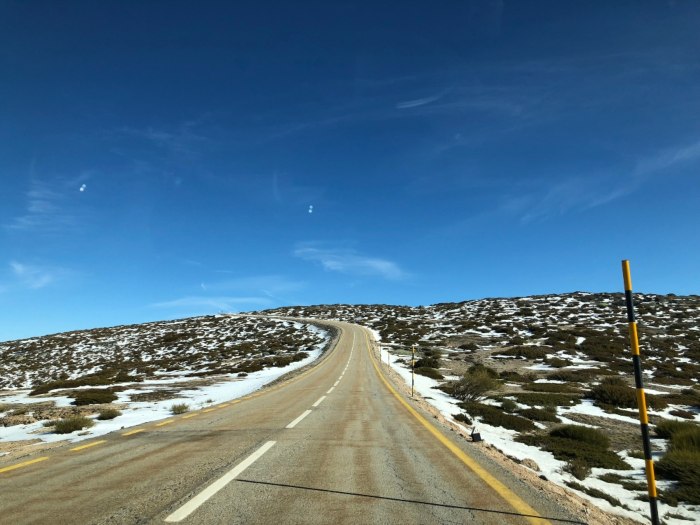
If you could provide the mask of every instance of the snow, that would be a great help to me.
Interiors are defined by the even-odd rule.
[[[183,390],[177,398],[150,402],[136,402],[128,400],[130,394],[154,391],[160,386],[165,386],[184,381],[182,377],[168,377],[143,381],[140,385],[153,385],[153,389],[129,389],[117,393],[118,399],[115,403],[125,403],[129,406],[121,412],[123,414],[111,420],[102,421],[95,419],[95,426],[81,432],[65,435],[48,432],[41,422],[26,425],[16,425],[0,428],[0,442],[39,439],[46,443],[66,440],[72,443],[101,436],[110,432],[172,417],[171,405],[184,403],[189,405],[190,410],[195,410],[205,406],[239,398],[258,390],[286,373],[307,365],[319,357],[325,344],[325,340],[313,350],[307,351],[308,357],[283,367],[269,368],[254,372],[243,378],[229,375],[229,379],[205,386]],[[50,397],[30,398],[26,390],[0,398],[3,403],[20,403],[25,404],[50,401],[55,401],[57,406],[71,406],[72,398],[62,397]]]
[[[595,477],[607,472],[620,472],[603,469],[593,469],[592,475],[580,482],[564,470],[565,462],[555,459],[552,454],[534,447],[515,441],[516,431],[481,423],[478,418],[474,418],[474,426],[481,435],[484,440],[510,457],[520,461],[528,458],[535,461],[543,475],[550,481],[566,488],[586,499],[591,500],[601,509],[637,520],[645,520],[648,515],[648,503],[636,499],[636,494],[625,489],[620,485],[607,483]],[[467,433],[471,432],[464,424],[454,420],[452,415],[462,412],[454,399],[434,387],[438,385],[438,381],[416,374],[415,379],[415,389],[429,403],[439,410],[444,417],[456,424]],[[583,400],[580,404],[570,407],[559,407],[558,416],[563,424],[573,424],[596,428],[592,425],[585,425],[564,417],[568,413],[577,413],[609,418],[638,424],[638,419],[604,412],[590,400]],[[685,525],[690,522],[697,522],[700,512],[700,508],[689,505],[680,505],[672,508],[659,503],[660,513],[667,525]],[[593,497],[567,486],[566,481],[578,483],[586,487],[599,489],[624,503],[630,510],[612,506],[608,501]],[[411,385],[411,371],[402,365],[405,356],[389,355],[391,366],[407,384]],[[635,473],[625,472],[625,476],[644,481],[644,460],[629,457],[624,452],[620,455],[635,469]],[[664,517],[668,512],[688,517],[690,521]],[[387,349],[382,349],[383,362],[387,361]],[[657,481],[657,486],[661,489],[665,482]],[[658,459],[661,453],[655,452],[654,459]]]

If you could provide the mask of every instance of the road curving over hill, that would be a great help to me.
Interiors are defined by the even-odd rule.
[[[308,371],[244,398],[160,422],[121,431],[75,446],[67,445],[44,456],[30,456],[15,464],[0,464],[0,514],[3,522],[16,524],[97,523],[267,524],[272,523],[421,523],[460,524],[581,523],[570,512],[478,452],[477,446],[449,431],[402,394],[385,377],[375,355],[369,331],[356,325],[323,321],[341,331],[334,348]]]

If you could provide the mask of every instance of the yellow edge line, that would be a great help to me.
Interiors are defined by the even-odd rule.
[[[136,429],[122,434],[122,436],[130,436],[135,434],[140,433],[145,431],[145,429]]]
[[[182,416],[182,419],[187,419],[195,417],[199,415],[198,413],[192,413],[184,416]]]
[[[44,456],[46,457],[41,457],[31,460],[20,463],[6,467],[0,468],[0,473],[8,472],[17,469],[47,460],[50,457]]]
[[[424,427],[459,459],[493,489],[515,509],[520,514],[527,515],[528,521],[537,524],[545,524],[550,522],[543,518],[533,517],[540,515],[535,510],[477,463],[462,450],[454,444],[404,400],[387,380],[377,365],[370,349],[369,339],[367,333],[364,334],[367,341],[367,349],[374,367],[382,381],[389,390],[399,401]]]
[[[157,424],[154,426],[159,427],[164,426],[175,422],[175,420],[173,419],[169,420],[167,420],[163,422]]]
[[[106,440],[100,440],[88,444],[76,447],[70,449],[70,451],[78,451],[90,448],[96,446],[100,445],[107,442]]]
[[[208,408],[210,409],[205,409],[201,411],[204,413],[208,413],[213,411],[217,409],[214,408]]]

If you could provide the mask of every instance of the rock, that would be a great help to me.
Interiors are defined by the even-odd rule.
[[[533,470],[534,471],[538,472],[540,471],[540,467],[539,466],[535,461],[530,458],[526,458],[521,461],[521,464]]]

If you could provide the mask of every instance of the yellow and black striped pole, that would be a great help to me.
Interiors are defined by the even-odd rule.
[[[643,443],[648,491],[652,525],[659,525],[659,518],[657,502],[657,494],[653,460],[651,452],[646,401],[643,385],[640,352],[637,325],[635,318],[632,296],[632,285],[629,261],[623,260],[622,265],[629,329],[630,342],[633,360],[636,389],[637,399]]]

